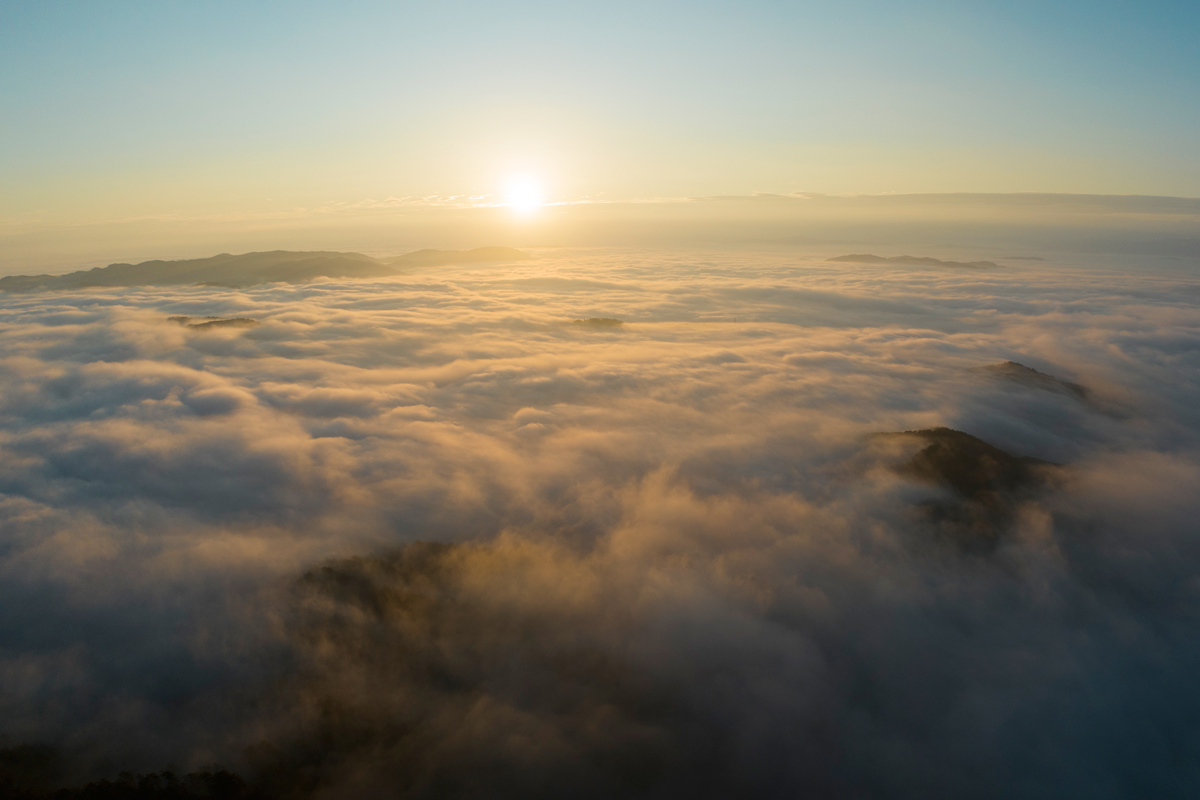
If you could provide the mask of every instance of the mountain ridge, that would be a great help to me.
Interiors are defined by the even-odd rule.
[[[375,278],[399,275],[401,267],[420,267],[483,263],[530,259],[529,255],[521,251],[504,247],[486,247],[465,251],[439,250],[421,250],[382,260],[356,252],[271,250],[238,254],[222,253],[205,258],[173,260],[151,260],[134,264],[122,262],[58,275],[16,275],[0,278],[0,291],[19,293],[52,290],[146,286],[196,285],[232,288],[243,288],[271,282],[301,283],[320,278]]]
[[[852,254],[825,259],[829,262],[839,262],[877,264],[895,264],[957,268],[985,269],[1002,268],[999,264],[989,261],[976,261],[968,262],[946,261],[930,257],[924,257],[905,255],[889,257],[884,257],[871,254]]]

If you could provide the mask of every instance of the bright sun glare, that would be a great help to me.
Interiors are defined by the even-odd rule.
[[[541,187],[535,182],[524,177],[511,179],[508,183],[505,194],[506,204],[514,210],[522,212],[529,212],[543,204],[544,199]]]

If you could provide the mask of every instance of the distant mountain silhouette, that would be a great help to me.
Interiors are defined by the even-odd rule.
[[[375,278],[398,275],[400,268],[511,261],[532,258],[524,252],[507,247],[485,247],[466,251],[422,250],[386,260],[380,260],[359,253],[320,251],[283,251],[255,252],[236,255],[225,253],[207,258],[170,261],[154,260],[134,264],[122,263],[60,275],[20,275],[0,278],[0,291],[21,292],[107,287],[190,285],[242,288],[273,282],[302,283],[321,277],[334,278]]]
[[[421,267],[486,263],[525,260],[533,258],[529,254],[513,248],[503,247],[483,247],[465,251],[425,249],[385,260],[386,263],[396,267]]]
[[[958,262],[954,261],[945,261],[930,257],[919,257],[906,255],[890,257],[885,257],[869,254],[852,254],[826,259],[830,262],[846,262],[857,263],[917,265],[952,268],[963,268],[980,269],[1001,268],[998,264],[988,261]]]
[[[1018,383],[1030,387],[1072,396],[1080,400],[1087,400],[1090,394],[1087,388],[1079,384],[1065,381],[1056,377],[1036,370],[1013,361],[1007,361],[1002,363],[971,368],[972,372],[980,373],[998,379]]]
[[[269,251],[234,255],[226,253],[207,258],[170,261],[154,260],[136,264],[118,263],[105,267],[59,275],[15,276],[0,278],[0,290],[19,292],[97,287],[119,287],[149,285],[179,285],[200,284],[241,287],[279,281],[293,283],[308,281],[318,277],[349,278],[381,277],[396,274],[395,270],[370,257],[361,254],[320,251]]]

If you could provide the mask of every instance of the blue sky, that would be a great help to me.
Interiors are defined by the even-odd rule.
[[[219,213],[380,197],[497,193],[512,174],[534,175],[552,198],[627,198],[799,191],[825,192],[1034,191],[1200,195],[1200,3],[1051,2],[641,3],[359,3],[5,2],[0,7],[0,176],[8,187],[0,213],[8,217],[50,208],[67,217],[102,213]]]

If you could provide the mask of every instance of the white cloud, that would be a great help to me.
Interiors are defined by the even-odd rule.
[[[257,736],[299,748],[317,721],[244,700],[266,684],[284,698],[334,698],[375,737],[382,719],[416,702],[418,736],[441,753],[428,769],[481,775],[475,752],[491,747],[532,771],[503,779],[527,792],[529,775],[602,776],[613,792],[653,772],[665,792],[710,784],[767,795],[800,787],[819,793],[942,796],[971,793],[985,774],[998,793],[1055,796],[1070,770],[1098,774],[1115,786],[1169,793],[1195,776],[1163,754],[1195,732],[1173,709],[1198,707],[1188,677],[1200,661],[1194,640],[1196,478],[1200,463],[1200,318],[1190,277],[1030,265],[974,274],[840,264],[780,255],[580,251],[501,268],[445,269],[392,279],[234,290],[145,288],[0,297],[0,625],[7,733],[160,768],[168,761],[237,760]],[[944,491],[907,481],[884,467],[865,434],[944,425],[966,431],[1013,453],[1072,464],[1058,489],[1020,500],[1002,544],[991,556],[965,555],[939,539],[918,505]],[[411,671],[390,678],[386,662],[355,649],[371,619],[321,593],[286,602],[279,587],[324,559],[383,553],[417,540],[470,543],[438,574],[440,634],[381,627],[382,646],[435,650],[475,692],[476,706]],[[1089,386],[1092,401],[988,379],[967,368],[1011,359]],[[173,314],[255,317],[257,328],[192,331],[165,321]],[[299,696],[276,672],[278,647],[292,647],[313,672]],[[328,774],[350,784],[412,765],[383,744],[374,767]],[[414,578],[355,561],[383,585]],[[570,326],[572,318],[619,317],[621,328]],[[315,651],[297,629],[334,642]],[[1143,745],[1145,730],[1157,730],[1162,750]]]

